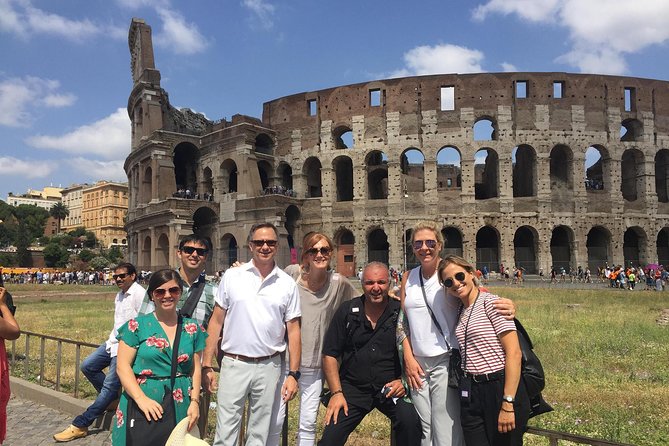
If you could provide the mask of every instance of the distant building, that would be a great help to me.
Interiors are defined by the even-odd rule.
[[[83,184],[74,184],[62,190],[62,203],[68,208],[69,214],[63,221],[61,225],[61,230],[64,232],[69,232],[79,227],[83,226],[82,220],[83,200],[83,189],[91,186],[86,183]]]
[[[6,201],[8,205],[17,206],[24,204],[29,205],[34,205],[49,210],[56,203],[61,201],[61,194],[62,188],[50,186],[45,188],[42,190],[36,190],[30,189],[25,194],[19,195],[14,195],[13,193],[9,193]]]
[[[109,247],[116,245],[127,246],[127,235],[124,227],[128,204],[128,184],[105,181],[98,181],[97,183],[82,189],[82,197],[81,224],[76,226],[83,226],[94,233],[102,246]]]

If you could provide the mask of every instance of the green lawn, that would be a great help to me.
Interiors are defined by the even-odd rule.
[[[631,292],[602,289],[584,291],[529,288],[504,288],[492,287],[492,291],[513,299],[519,307],[518,316],[529,332],[546,371],[548,385],[543,396],[554,406],[555,411],[532,420],[530,425],[638,445],[669,445],[669,327],[656,323],[663,309],[669,308],[669,293]],[[113,319],[114,287],[87,287],[29,286],[9,285],[18,306],[17,318],[22,329],[86,342],[101,343],[108,335]],[[376,414],[361,425],[352,444],[369,445],[388,444],[388,425],[383,416]],[[548,441],[527,435],[526,445],[547,445]],[[295,432],[296,416],[291,413],[291,432]],[[36,342],[31,348],[34,355],[39,348]],[[90,396],[92,391],[89,385],[84,394]]]

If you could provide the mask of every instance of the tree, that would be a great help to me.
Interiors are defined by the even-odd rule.
[[[18,221],[25,226],[28,236],[28,243],[30,243],[37,238],[42,236],[44,233],[45,225],[49,214],[47,210],[33,205],[22,204],[14,208],[14,214]]]
[[[62,202],[58,202],[53,205],[49,211],[49,215],[57,219],[58,220],[57,229],[57,233],[60,234],[61,222],[63,220],[69,216],[69,209]]]
[[[69,258],[69,251],[57,242],[52,242],[47,245],[43,251],[45,263],[47,267],[64,267],[67,265]]]
[[[86,262],[90,262],[95,256],[95,254],[91,251],[87,249],[83,249],[79,252],[78,256],[81,261]]]
[[[28,248],[30,244],[30,235],[26,226],[24,222],[20,222],[18,228],[15,246],[17,247],[16,261],[20,267],[32,267],[32,258]]]
[[[97,256],[92,259],[89,263],[90,268],[91,268],[95,270],[100,270],[104,268],[112,266],[108,259],[102,256]]]

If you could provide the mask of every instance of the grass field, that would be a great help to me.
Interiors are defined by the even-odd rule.
[[[547,386],[544,395],[556,411],[531,420],[530,425],[637,445],[669,445],[669,326],[657,324],[663,310],[669,308],[669,293],[637,292],[633,293],[602,288],[594,290],[573,290],[502,288],[492,287],[492,291],[514,300],[519,307],[518,316],[529,331],[547,375]],[[23,330],[94,343],[101,343],[109,333],[113,317],[114,287],[9,285],[18,306],[17,318]],[[350,444],[371,445],[388,445],[388,423],[382,415],[372,413],[359,428]],[[527,435],[527,445],[548,445],[548,440]],[[83,396],[93,396],[93,389],[87,383],[83,387]],[[292,412],[290,418],[291,432],[295,432],[296,418]],[[72,379],[73,373],[63,373],[62,380]],[[31,357],[38,351],[38,345],[33,345]],[[55,352],[55,347],[47,347],[47,352]],[[63,355],[72,354],[63,349]],[[21,339],[16,344],[21,349]],[[49,361],[52,370],[54,361]]]

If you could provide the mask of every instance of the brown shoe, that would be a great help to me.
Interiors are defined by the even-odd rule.
[[[58,442],[67,442],[79,438],[85,437],[89,431],[87,427],[80,428],[73,425],[71,425],[63,431],[53,436],[54,440]]]

